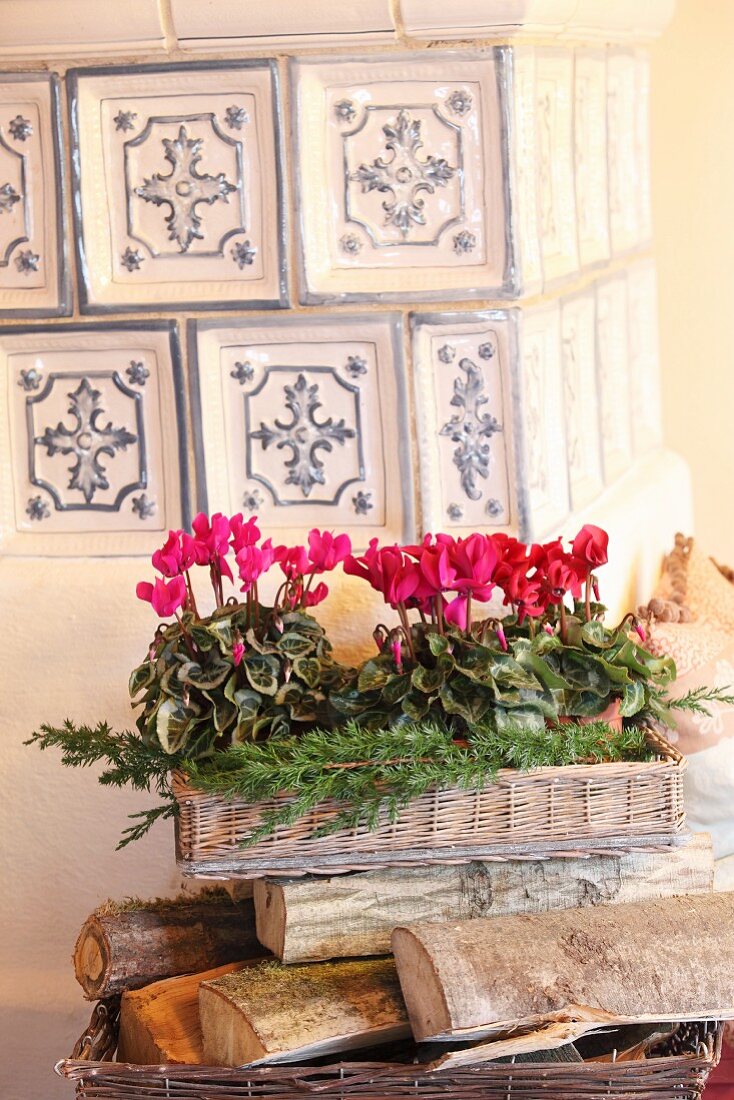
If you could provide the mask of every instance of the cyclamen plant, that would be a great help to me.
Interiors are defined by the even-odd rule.
[[[364,555],[345,558],[344,570],[367,581],[398,614],[399,626],[378,625],[374,633],[380,655],[365,662],[347,686],[331,694],[336,709],[372,727],[444,716],[454,733],[470,737],[478,722],[495,727],[541,724],[567,717],[588,718],[601,716],[617,701],[622,717],[669,719],[664,689],[676,673],[671,659],[654,657],[643,648],[645,632],[634,616],[628,616],[614,629],[605,628],[596,572],[608,559],[608,534],[600,528],[585,524],[567,549],[560,538],[544,544],[527,545],[505,534],[474,534],[459,540],[445,534],[429,535],[418,545],[380,547],[374,539]],[[497,604],[495,613],[475,618],[475,612],[492,599]]]
[[[263,540],[255,517],[245,521],[240,514],[230,517],[218,513],[210,517],[202,513],[193,520],[192,532],[170,531],[166,543],[151,556],[159,577],[137,584],[137,597],[151,604],[158,617],[175,621],[158,627],[145,660],[131,674],[129,688],[135,705],[143,706],[136,725],[146,744],[158,742],[166,753],[198,758],[232,743],[289,734],[293,730],[330,724],[328,693],[343,683],[346,671],[334,661],[323,629],[308,612],[328,596],[328,586],[318,578],[334,569],[352,551],[349,537],[315,529],[309,533],[307,546],[274,546],[270,538]],[[200,615],[192,574],[198,569],[207,571],[217,608],[208,616]],[[284,575],[271,606],[262,606],[258,582],[276,564]],[[225,596],[225,585],[238,583],[245,600]]]

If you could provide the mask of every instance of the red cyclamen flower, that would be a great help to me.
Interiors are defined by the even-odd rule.
[[[573,540],[572,549],[573,556],[583,565],[587,573],[607,563],[608,559],[608,545],[609,537],[607,532],[593,524],[585,524]]]
[[[154,584],[144,581],[139,582],[136,588],[137,598],[150,603],[160,617],[164,618],[169,616],[185,605],[187,597],[186,585],[183,577],[177,576],[167,582],[160,578],[156,578]]]
[[[324,582],[320,582],[312,589],[305,593],[302,604],[306,607],[312,607],[316,606],[325,600],[329,591],[328,587]]]

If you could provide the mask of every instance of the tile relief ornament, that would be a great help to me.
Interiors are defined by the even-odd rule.
[[[205,460],[208,506],[246,508],[283,533],[306,531],[315,525],[344,526],[365,540],[401,530],[412,502],[408,459],[409,441],[396,320],[377,315],[354,317],[335,315],[237,324],[211,321],[191,322],[189,339],[196,342],[195,355],[201,400],[195,412],[201,423],[201,449]]]
[[[516,275],[507,262],[506,210],[507,161],[495,53],[468,56],[459,63],[454,56],[442,55],[361,59],[354,62],[297,60],[292,66],[295,89],[295,123],[298,141],[298,187],[301,212],[304,285],[301,298],[305,303],[353,299],[395,299],[491,295],[491,289],[503,294]]]
[[[508,336],[509,325],[506,314],[483,314],[418,315],[414,320],[414,353],[419,447],[426,512],[426,530],[445,524],[461,528],[507,528],[517,519],[511,496],[511,470],[514,459]]]
[[[3,554],[149,554],[148,533],[180,525],[188,511],[187,476],[181,407],[181,379],[174,325],[156,321],[145,327],[86,324],[0,328],[0,386],[9,397],[6,414],[0,417],[0,527]]]
[[[58,110],[58,79],[46,73],[4,73],[0,79],[0,316],[55,316],[68,312],[69,306],[63,242],[63,202],[64,184],[60,168],[61,144]]]
[[[75,123],[78,202],[84,312],[99,312],[116,307],[150,309],[211,303],[216,310],[235,304],[278,305],[285,296],[278,132],[274,97],[275,71],[267,62],[220,62],[200,66],[151,70],[145,67],[78,70],[70,75]]]

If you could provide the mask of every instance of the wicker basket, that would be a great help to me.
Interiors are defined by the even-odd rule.
[[[487,788],[437,790],[414,799],[392,823],[386,815],[376,829],[358,828],[311,840],[311,831],[340,812],[340,804],[325,801],[291,826],[278,827],[271,836],[246,849],[240,846],[260,822],[262,814],[289,800],[288,796],[255,804],[223,798],[195,790],[180,771],[173,776],[173,789],[179,805],[176,833],[178,866],[188,876],[260,877],[265,874],[333,873],[382,867],[492,859],[529,858],[642,848],[659,848],[685,842],[682,786],[685,758],[657,733],[648,730],[648,741],[656,756],[651,762],[623,762],[541,768],[526,772],[504,769]]]
[[[346,1063],[319,1067],[283,1066],[237,1069],[197,1066],[141,1066],[111,1062],[116,1044],[116,1021],[103,1004],[96,1008],[89,1029],[77,1045],[73,1059],[58,1063],[56,1072],[75,1083],[77,1100],[255,1100],[264,1096],[280,1100],[299,1100],[319,1094],[338,1100],[359,1097],[363,1100],[389,1100],[451,1097],[455,1100],[536,1100],[542,1094],[544,1100],[690,1100],[698,1100],[720,1056],[722,1028],[700,1025],[699,1038],[692,1053],[652,1057],[639,1061],[562,1063],[544,1062],[507,1064],[491,1063],[462,1069],[433,1072],[408,1064],[382,1063]]]

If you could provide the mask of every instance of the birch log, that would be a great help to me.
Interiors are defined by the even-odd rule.
[[[231,962],[265,954],[255,935],[254,908],[251,899],[235,904],[224,893],[221,898],[180,902],[142,903],[125,906],[109,904],[90,915],[81,930],[74,951],[74,962],[76,977],[88,999],[95,1000],[145,986],[161,979],[187,973],[195,973]]]
[[[712,891],[714,868],[711,838],[706,834],[698,834],[685,846],[664,852],[636,853],[532,861],[478,862],[461,865],[379,870],[342,876],[293,879],[275,878],[256,880],[254,895],[257,935],[260,942],[285,963],[389,954],[391,930],[400,924],[541,912],[606,903],[620,903]]]
[[[242,968],[245,964],[232,963],[198,974],[168,978],[137,990],[130,990],[122,993],[117,1061],[143,1065],[172,1064],[203,1064],[203,1049],[198,1005],[199,987],[202,981],[215,979]]]
[[[286,1062],[374,1046],[411,1035],[395,969],[391,960],[377,959],[287,967],[271,962],[200,985],[199,1006],[206,1064],[234,1066],[258,1062]]]
[[[606,1024],[734,1017],[734,894],[711,893],[630,904],[397,928],[392,935],[392,947],[415,1039],[491,1038],[532,1029],[545,1030],[546,1046],[556,1039],[552,1025],[564,1025],[564,1041],[572,1041],[584,1032]]]

